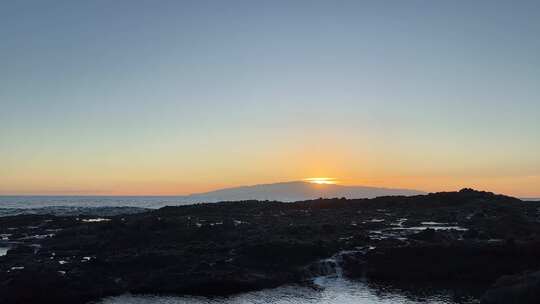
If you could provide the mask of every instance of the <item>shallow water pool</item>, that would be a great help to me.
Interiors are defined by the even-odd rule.
[[[478,297],[451,289],[432,289],[428,291],[418,291],[413,293],[391,288],[371,287],[363,282],[354,282],[339,278],[320,278],[315,281],[320,285],[321,289],[299,286],[289,286],[241,294],[229,297],[210,298],[189,296],[161,296],[139,295],[126,295],[104,299],[98,304],[239,304],[243,303],[264,304],[345,304],[351,303],[360,304],[414,304],[418,303],[447,304],[462,304],[479,303]]]

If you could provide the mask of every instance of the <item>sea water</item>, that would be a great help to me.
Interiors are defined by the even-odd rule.
[[[170,205],[183,205],[188,204],[184,196],[0,196],[0,208],[33,209],[47,207],[92,207],[127,207],[150,208],[158,208]]]
[[[321,288],[314,288],[302,286],[287,286],[240,294],[228,297],[216,297],[212,298],[189,296],[164,296],[142,295],[125,295],[103,299],[97,304],[244,304],[248,303],[259,304],[359,304],[418,304],[422,303],[443,304],[466,304],[479,303],[479,296],[442,288],[425,292],[418,290],[411,292],[385,287],[373,287],[365,282],[351,281],[345,279],[329,277],[322,279],[316,279]]]
[[[193,202],[186,202],[185,197],[179,196],[0,196],[0,216],[10,216],[22,214],[52,214],[68,216],[73,215],[106,215],[127,214],[141,212],[150,209],[155,209],[167,206],[177,206],[193,204]]]

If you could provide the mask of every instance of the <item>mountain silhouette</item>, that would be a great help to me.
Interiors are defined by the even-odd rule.
[[[393,196],[400,195],[407,196],[423,194],[426,193],[415,190],[371,187],[365,186],[349,186],[333,184],[318,184],[301,181],[294,181],[292,182],[286,182],[229,188],[203,193],[188,195],[183,198],[188,202],[209,202],[230,201],[253,200],[272,200],[288,202],[321,198],[330,198],[343,197],[351,199],[360,198],[373,198],[381,196]]]

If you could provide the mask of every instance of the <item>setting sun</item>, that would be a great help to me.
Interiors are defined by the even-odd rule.
[[[321,177],[317,177],[313,178],[307,178],[303,180],[310,183],[319,184],[337,184],[338,182],[335,178]]]

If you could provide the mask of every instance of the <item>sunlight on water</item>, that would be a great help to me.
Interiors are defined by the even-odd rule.
[[[423,297],[400,294],[390,290],[375,290],[360,282],[354,282],[333,278],[323,278],[317,282],[325,287],[320,290],[297,286],[289,286],[253,292],[245,293],[230,297],[210,298],[187,296],[182,297],[166,296],[151,296],[125,295],[117,297],[108,298],[98,303],[101,304],[221,304],[242,304],[246,303],[263,304],[346,304],[350,303],[361,304],[412,304],[421,303],[444,304],[469,303],[479,303],[473,299],[462,299],[458,302],[448,291],[442,291],[438,294]]]

